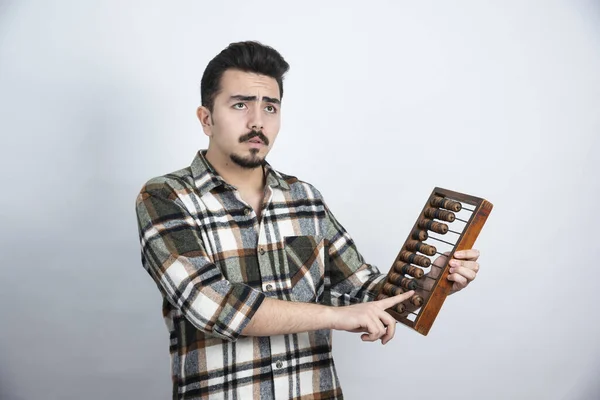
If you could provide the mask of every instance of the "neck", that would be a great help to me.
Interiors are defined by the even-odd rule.
[[[220,155],[213,151],[209,148],[206,153],[205,157],[210,163],[216,171],[226,182],[242,191],[263,191],[265,183],[263,167],[261,166],[251,169],[244,168],[236,164],[228,157],[224,155]]]

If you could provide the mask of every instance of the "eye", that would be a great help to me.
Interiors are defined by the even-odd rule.
[[[269,105],[265,107],[265,110],[269,113],[275,113],[277,112],[277,108],[271,105]]]
[[[237,103],[233,105],[232,108],[240,110],[244,109],[246,105],[243,103]]]

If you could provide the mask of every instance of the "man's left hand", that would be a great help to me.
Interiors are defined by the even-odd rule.
[[[448,278],[449,280],[454,282],[450,294],[455,293],[465,288],[475,279],[480,267],[477,261],[480,255],[479,251],[475,249],[456,251],[453,258],[449,264],[450,268]]]

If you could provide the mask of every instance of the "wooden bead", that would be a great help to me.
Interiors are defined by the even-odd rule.
[[[433,246],[425,244],[419,241],[413,240],[409,240],[406,244],[406,249],[413,252],[418,252],[431,256],[435,255],[437,251],[437,249]]]
[[[424,241],[428,239],[428,235],[427,231],[423,230],[414,230],[411,235],[412,239],[420,241]]]
[[[453,212],[439,209],[437,208],[433,208],[429,207],[425,209],[424,214],[427,217],[433,219],[443,220],[444,221],[451,222],[455,221],[456,216]]]
[[[409,290],[414,290],[418,289],[418,286],[415,280],[413,279],[407,278],[403,278],[400,284],[400,286]]]
[[[439,208],[443,208],[452,211],[457,212],[461,210],[463,205],[459,202],[453,201],[440,196],[436,196],[431,199],[430,204],[434,207]]]
[[[414,290],[418,289],[418,284],[417,286],[416,280],[404,277],[404,276],[392,271],[388,275],[388,282],[389,282],[396,286],[400,286],[402,288],[410,290]]]
[[[410,264],[415,264],[426,268],[430,266],[431,265],[431,261],[429,258],[413,253],[406,251],[401,251],[400,253],[399,260]]]
[[[442,234],[446,234],[448,231],[448,225],[431,220],[431,219],[424,218],[420,220],[419,219],[418,225],[420,228]]]
[[[388,274],[387,281],[396,286],[398,286],[403,278],[405,277],[393,271],[390,271]]]
[[[420,307],[423,303],[423,299],[422,297],[418,295],[415,295],[411,297],[410,302],[414,305],[418,307]]]
[[[386,282],[383,287],[382,289],[385,294],[389,296],[395,296],[401,294],[405,292],[402,288],[395,286],[388,282]]]
[[[402,274],[409,275],[417,279],[421,279],[424,275],[424,271],[420,268],[403,262],[396,262],[394,265],[394,270],[399,273]]]

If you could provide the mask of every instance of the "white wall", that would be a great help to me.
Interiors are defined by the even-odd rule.
[[[359,335],[336,332],[334,348],[340,377],[347,399],[410,399],[600,399],[600,311],[596,308],[598,290],[600,163],[600,3],[591,1],[393,1],[284,2],[37,1],[3,1],[0,5],[0,122],[2,162],[0,300],[0,399],[167,399],[170,391],[167,331],[160,316],[160,295],[141,265],[133,200],[145,179],[189,165],[197,149],[208,145],[195,118],[200,78],[207,62],[231,41],[258,39],[279,49],[292,66],[285,84],[283,127],[269,161],[281,171],[299,176],[318,186],[367,259],[386,273],[432,187],[440,186],[488,198],[496,206],[476,245],[482,251],[480,275],[469,289],[449,299],[427,338],[402,328],[388,346],[360,342]]]

